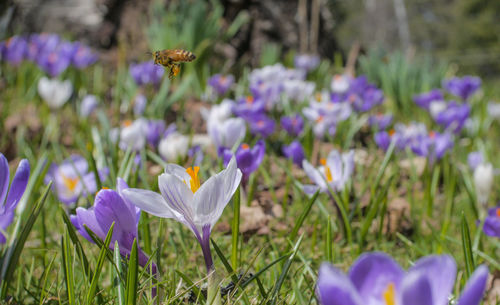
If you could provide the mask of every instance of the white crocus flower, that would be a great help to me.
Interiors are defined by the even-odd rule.
[[[122,192],[126,199],[144,211],[156,216],[164,218],[173,218],[187,226],[193,232],[200,244],[204,255],[206,267],[209,274],[213,269],[213,263],[210,250],[210,235],[212,229],[239,185],[242,175],[241,171],[237,167],[234,156],[225,170],[211,177],[202,186],[198,177],[199,167],[185,169],[177,164],[168,164],[165,169],[165,173],[159,176],[158,183],[161,194],[152,191],[140,189],[127,189]]]
[[[147,123],[145,119],[138,119],[133,122],[129,120],[123,122],[122,127],[120,131],[120,148],[123,150],[127,150],[130,146],[133,151],[139,151],[146,146],[146,128]]]
[[[73,89],[71,82],[68,80],[64,81],[60,81],[56,79],[49,79],[46,77],[42,77],[38,83],[38,93],[49,106],[50,108],[55,109],[59,108],[65,104],[69,99],[72,93]]]
[[[246,126],[245,121],[241,118],[231,118],[221,122],[217,121],[209,121],[207,124],[207,131],[210,137],[217,147],[231,148],[239,141],[243,139],[246,133]]]
[[[178,158],[182,158],[186,156],[188,151],[189,145],[189,138],[181,134],[175,132],[170,134],[159,142],[158,149],[160,155],[168,162],[174,162],[178,160]]]
[[[335,93],[342,94],[346,92],[349,88],[350,84],[350,77],[347,75],[342,75],[338,74],[333,76],[331,83],[331,90]]]
[[[482,163],[475,168],[473,176],[478,202],[484,206],[486,206],[488,201],[489,196],[492,188],[494,172],[493,167],[491,163]]]
[[[351,177],[354,170],[354,151],[352,150],[346,153],[340,154],[337,150],[332,150],[329,154],[327,159],[320,159],[321,166],[317,168],[310,164],[307,160],[303,160],[303,169],[308,176],[314,183],[314,185],[304,185],[304,191],[308,194],[314,194],[318,189],[322,192],[330,192],[330,189],[336,192],[342,190]]]

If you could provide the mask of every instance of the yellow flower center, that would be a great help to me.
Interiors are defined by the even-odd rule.
[[[315,96],[315,98],[317,102],[321,102],[322,98],[322,97],[321,93],[316,93]]]
[[[195,193],[200,187],[200,181],[198,175],[199,169],[201,169],[197,166],[193,167],[190,167],[186,169],[186,171],[189,175],[191,177],[190,182],[190,187],[192,192]]]
[[[333,181],[333,177],[330,169],[329,166],[326,165],[326,159],[322,158],[321,160],[320,158],[320,164],[324,166],[324,171],[325,177],[328,183]]]
[[[395,299],[395,288],[393,283],[389,283],[386,289],[383,293],[383,295],[386,305],[394,305],[396,304]]]
[[[252,96],[247,96],[245,100],[247,104],[252,104],[254,101],[254,97]]]
[[[121,123],[126,127],[131,126],[133,122],[130,120],[125,120]]]
[[[496,211],[496,215],[499,219],[500,217],[500,208],[497,208]]]
[[[78,182],[79,182],[79,178],[78,177],[72,178],[70,178],[66,176],[63,174],[61,174],[62,178],[63,178],[63,182],[66,188],[70,190],[70,191],[74,191]]]

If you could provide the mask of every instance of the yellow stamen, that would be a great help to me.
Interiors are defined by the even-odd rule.
[[[191,191],[194,193],[200,188],[200,181],[198,175],[199,169],[201,169],[197,166],[193,167],[191,167],[186,169],[186,171],[189,175],[191,177],[190,184]]]
[[[254,97],[252,96],[247,96],[245,100],[247,104],[252,104],[254,101]]]
[[[245,143],[244,142],[241,146],[241,148],[245,150],[249,149],[249,145]]]
[[[66,187],[67,188],[71,191],[75,191],[74,190],[79,181],[79,179],[78,177],[74,178],[70,178],[66,176],[63,174],[61,174],[62,178],[63,178],[63,182]]]
[[[317,102],[321,102],[322,98],[322,97],[321,93],[316,93],[315,96],[315,98]]]
[[[500,218],[500,208],[497,208],[496,211],[496,216]]]
[[[321,158],[320,160],[320,164],[324,166],[325,164],[326,166],[326,159],[325,158]]]
[[[393,283],[389,283],[389,284],[386,289],[383,293],[383,295],[386,305],[395,305],[395,288]]]
[[[130,120],[124,120],[122,124],[126,127],[131,126],[132,125],[132,121]]]
[[[329,166],[326,166],[324,167],[325,175],[327,182],[331,182],[333,181],[333,177],[330,169]]]

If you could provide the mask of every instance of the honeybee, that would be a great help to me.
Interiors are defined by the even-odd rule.
[[[169,75],[169,79],[173,79],[174,76],[177,76],[180,70],[180,62],[189,62],[193,61],[196,57],[192,52],[184,50],[178,49],[171,50],[166,48],[165,50],[159,51],[154,52],[153,57],[154,55],[154,63],[165,67],[170,69]]]

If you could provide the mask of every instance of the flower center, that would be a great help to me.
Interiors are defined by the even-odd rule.
[[[190,188],[193,193],[195,193],[200,187],[200,181],[198,175],[199,169],[201,169],[197,166],[193,167],[190,167],[186,169],[186,171],[189,175],[191,177],[190,182]]]
[[[318,123],[322,122],[324,118],[323,115],[319,115],[316,120],[315,122]]]
[[[322,98],[322,97],[321,93],[316,93],[315,96],[315,98],[317,102],[321,102]]]
[[[245,150],[248,150],[249,149],[249,145],[245,143],[243,143],[242,145],[241,143],[241,148]]]
[[[264,121],[260,120],[256,123],[257,126],[262,128],[262,126],[263,128],[265,124]]]
[[[253,96],[247,96],[245,100],[247,104],[251,104],[255,101],[254,100]]]
[[[389,130],[389,136],[392,137],[394,136],[395,132],[395,131],[396,130],[393,129]]]
[[[63,178],[63,182],[66,188],[70,190],[70,191],[74,191],[75,188],[79,181],[79,179],[78,177],[72,178],[65,176],[67,175],[61,174],[62,178]]]
[[[132,125],[132,121],[130,120],[124,120],[122,124],[126,127],[131,126]]]
[[[500,217],[500,208],[497,208],[496,211],[496,215],[499,219]]]
[[[383,295],[385,302],[386,305],[395,305],[395,290],[394,283],[390,282],[392,283],[389,283],[386,289],[383,293]]]
[[[436,137],[436,133],[434,131],[430,131],[429,133],[429,137],[432,139],[434,139]]]
[[[326,164],[326,159],[322,158],[321,160],[320,158],[320,164],[324,166],[324,171],[325,177],[328,183],[333,181],[333,177],[331,171],[331,169]]]

